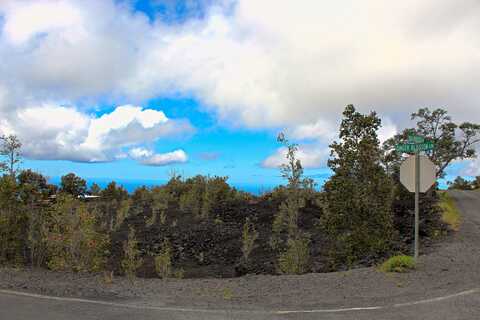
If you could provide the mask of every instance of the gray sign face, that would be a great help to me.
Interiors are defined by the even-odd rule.
[[[436,179],[436,168],[434,164],[428,157],[421,155],[420,158],[420,189],[419,191],[423,193],[428,191],[433,184],[435,183]],[[415,192],[415,156],[411,156],[402,163],[400,170],[400,180],[403,185],[411,192]]]

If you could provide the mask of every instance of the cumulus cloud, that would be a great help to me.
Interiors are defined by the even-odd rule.
[[[175,150],[175,151],[167,153],[157,154],[152,155],[145,158],[141,160],[141,163],[145,165],[152,166],[162,166],[179,163],[186,163],[188,160],[187,154],[182,150]]]
[[[190,134],[193,130],[189,122],[182,120],[172,120],[167,118],[163,112],[130,105],[120,106],[116,108],[111,112],[98,117],[80,112],[76,108],[47,104],[37,107],[30,107],[22,109],[0,122],[0,134],[17,134],[24,144],[22,150],[25,156],[32,159],[60,159],[83,162],[99,162],[110,161],[123,157],[123,148],[134,145],[152,142],[166,136]],[[130,151],[139,154],[143,149],[139,147]]]
[[[149,157],[153,155],[153,151],[140,147],[136,147],[138,148],[132,148],[129,152],[130,157],[131,157],[134,159],[139,159]]]
[[[52,100],[58,105],[76,105],[77,100],[83,104],[106,97],[140,103],[151,98],[176,93],[193,95],[226,123],[253,128],[288,128],[295,139],[310,139],[324,144],[331,139],[341,111],[346,104],[353,103],[365,112],[374,109],[390,119],[380,133],[382,141],[407,123],[409,113],[423,106],[447,107],[457,120],[480,121],[478,86],[480,82],[480,39],[478,35],[480,24],[480,1],[466,0],[460,4],[454,0],[408,0],[393,2],[370,0],[361,1],[341,0],[334,2],[307,0],[301,2],[266,0],[237,0],[232,7],[232,1],[210,1],[211,6],[201,15],[178,24],[170,25],[159,19],[150,23],[146,15],[133,11],[128,2],[84,0],[1,1],[0,60],[10,62],[0,66],[0,115],[10,120],[1,122],[3,130],[16,130],[20,114],[27,119],[37,116],[23,106],[42,105]],[[100,140],[116,148],[160,135],[173,133],[179,126],[171,126],[173,121],[159,122],[150,129],[140,118],[132,119],[126,127],[104,129],[101,121],[78,110],[79,116],[73,113],[68,117],[73,126],[40,130],[39,138],[30,134],[36,147],[44,144],[58,156],[71,157],[81,152],[92,155],[86,159],[110,159],[96,143]],[[321,159],[324,147],[310,147],[309,154],[318,149]],[[30,154],[47,157],[32,146]],[[86,120],[90,126],[81,125]]]

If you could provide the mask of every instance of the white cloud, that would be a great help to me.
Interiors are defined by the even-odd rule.
[[[192,95],[217,114],[222,121],[251,128],[288,128],[294,139],[308,139],[316,141],[305,156],[314,167],[323,156],[325,147],[316,146],[333,139],[343,106],[352,102],[363,112],[375,109],[387,118],[379,136],[383,141],[408,121],[408,114],[420,107],[447,107],[456,120],[480,121],[478,86],[480,82],[480,1],[466,0],[460,4],[454,0],[408,0],[392,2],[373,0],[341,0],[333,2],[306,0],[300,2],[267,0],[238,0],[233,10],[227,12],[218,7],[209,11],[204,19],[194,19],[182,24],[166,25],[161,20],[150,23],[145,15],[133,12],[126,1],[25,0],[0,2],[1,27],[0,40],[0,60],[9,62],[0,66],[0,114],[2,130],[24,128],[19,117],[23,115],[34,127],[39,110],[30,110],[30,105],[41,105],[49,115],[53,112],[45,105],[81,105],[109,99],[141,103],[150,98],[176,93]],[[98,118],[87,115],[81,109],[64,116],[72,126],[53,123],[42,129],[31,129],[36,135],[21,131],[32,140],[31,154],[40,157],[49,156],[42,149],[54,150],[53,156],[80,159],[79,154],[91,154],[85,159],[111,159],[104,146],[112,146],[115,150],[164,135],[188,131],[188,123],[163,121],[160,112],[131,109]],[[118,129],[107,120],[114,116],[129,124]]]
[[[388,118],[384,118],[383,120],[382,118],[382,126],[378,131],[378,137],[381,143],[382,143],[396,135],[398,132],[397,126]]]
[[[292,138],[301,140],[306,139],[312,139],[316,140],[321,139],[328,141],[334,139],[337,135],[337,128],[334,127],[332,123],[325,121],[320,119],[313,123],[309,123],[297,126],[293,130],[292,134]]]
[[[72,107],[63,107],[49,104],[37,107],[30,107],[22,109],[0,122],[0,133],[11,134],[17,134],[24,144],[22,149],[24,156],[34,159],[60,159],[84,162],[95,162],[110,161],[124,157],[122,149],[129,146],[153,142],[163,137],[190,134],[193,130],[188,121],[167,119],[163,112],[129,105],[117,107],[110,113],[97,117],[85,114]],[[146,149],[139,148],[131,150],[134,154]]]
[[[182,150],[177,150],[172,152],[160,154],[155,154],[151,156],[147,157],[142,160],[141,161],[142,164],[150,166],[163,166],[171,164],[180,163],[184,163],[188,161],[188,158],[186,153]]]
[[[129,152],[130,157],[131,157],[134,159],[139,159],[149,157],[153,155],[153,151],[145,148],[139,147],[135,148],[132,148]]]
[[[329,149],[320,145],[300,145],[296,155],[301,162],[303,167],[307,169],[311,169],[316,168],[325,167],[329,154]],[[262,167],[267,168],[279,168],[282,164],[286,164],[287,162],[286,156],[287,152],[287,148],[283,147],[278,149],[275,153],[267,158],[261,163]]]

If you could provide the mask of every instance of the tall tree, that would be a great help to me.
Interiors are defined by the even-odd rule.
[[[361,258],[383,254],[390,247],[393,231],[392,213],[391,209],[393,197],[393,185],[391,180],[381,164],[381,151],[377,131],[381,125],[381,121],[374,111],[366,116],[356,111],[353,105],[348,105],[343,113],[343,118],[340,128],[339,140],[331,145],[331,159],[327,162],[334,174],[324,187],[325,205],[325,213],[322,219],[322,224],[335,246],[332,251],[336,261],[351,264]]]
[[[2,135],[0,138],[0,155],[5,158],[3,162],[0,162],[0,171],[7,171],[10,176],[14,179],[18,170],[18,166],[21,161],[21,157],[20,150],[22,145],[20,141],[17,136],[13,135]]]
[[[385,142],[384,147],[386,154],[386,161],[388,167],[398,167],[402,157],[392,150],[394,150],[395,145],[406,140],[409,134],[417,134],[422,136],[435,143],[435,148],[427,153],[428,157],[437,165],[437,177],[443,178],[445,174],[445,170],[453,161],[457,160],[472,159],[476,157],[475,147],[480,141],[480,124],[476,124],[468,122],[458,123],[453,122],[447,111],[440,108],[432,110],[428,108],[422,108],[411,115],[411,119],[416,121],[416,127],[406,129],[401,133],[390,139]]]

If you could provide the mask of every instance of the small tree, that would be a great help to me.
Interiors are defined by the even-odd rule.
[[[242,250],[244,261],[247,262],[252,251],[255,247],[255,243],[258,237],[258,233],[256,230],[255,225],[251,222],[249,218],[247,217],[245,222],[243,226],[242,239]]]
[[[313,180],[303,176],[303,168],[300,159],[297,159],[298,145],[290,143],[286,138],[284,134],[280,133],[277,139],[286,149],[286,157],[287,163],[280,166],[281,176],[288,181],[286,196],[286,200],[281,204],[279,210],[275,216],[272,228],[272,235],[270,241],[270,246],[281,253],[278,261],[280,270],[285,273],[303,273],[307,268],[309,260],[309,241],[303,241],[308,239],[308,235],[301,230],[298,225],[302,208],[305,206],[306,196],[313,190],[314,184]],[[304,257],[300,260],[294,257],[299,257]],[[296,250],[303,250],[301,252]]]
[[[89,190],[89,194],[94,195],[99,195],[101,193],[101,189],[99,185],[95,183],[93,183],[90,188]]]
[[[393,234],[391,206],[392,208],[393,184],[381,164],[381,154],[377,132],[381,125],[381,121],[374,112],[364,115],[356,111],[353,105],[348,105],[345,110],[340,128],[340,142],[334,142],[331,146],[331,159],[327,162],[334,174],[324,187],[325,207],[325,213],[322,219],[322,225],[336,246],[332,251],[336,260],[351,263],[360,258],[384,253],[389,247]]]
[[[398,168],[402,159],[401,155],[394,151],[395,145],[406,140],[409,134],[418,134],[433,142],[435,146],[433,150],[426,153],[429,157],[431,161],[435,163],[437,167],[437,178],[443,178],[445,174],[445,170],[453,161],[457,160],[472,159],[476,157],[476,152],[475,147],[480,141],[480,124],[476,124],[468,122],[458,123],[453,122],[447,111],[443,109],[439,108],[432,110],[428,108],[422,108],[411,115],[411,119],[416,121],[416,127],[406,129],[401,133],[390,139],[385,142],[383,148],[386,154],[385,160],[389,168]]]
[[[61,177],[61,191],[69,194],[75,197],[82,196],[80,195],[85,195],[87,191],[87,184],[85,180],[77,176],[73,173],[70,173],[66,175]]]
[[[159,255],[155,257],[155,269],[157,273],[160,278],[165,279],[171,277],[173,273],[172,264],[172,249],[170,243],[167,238],[162,243],[161,250]]]
[[[305,236],[300,237],[288,239],[287,248],[280,256],[279,261],[279,267],[281,272],[287,274],[302,274],[308,272],[310,264],[309,262],[310,258],[309,245],[310,240]]]
[[[140,267],[143,263],[143,259],[140,256],[140,251],[138,248],[138,242],[136,238],[134,227],[130,227],[128,235],[128,239],[123,244],[124,259],[121,262],[122,269],[130,280],[134,279],[136,275],[136,272]]]
[[[21,157],[20,150],[22,145],[20,141],[17,136],[13,135],[2,135],[0,138],[0,156],[2,156],[6,159],[2,162],[0,162],[0,171],[7,171],[9,175],[14,179],[18,170],[18,166],[21,161]]]
[[[459,176],[452,182],[448,182],[448,189],[465,190],[472,190],[475,186],[474,182],[472,182],[472,183],[463,178]]]

